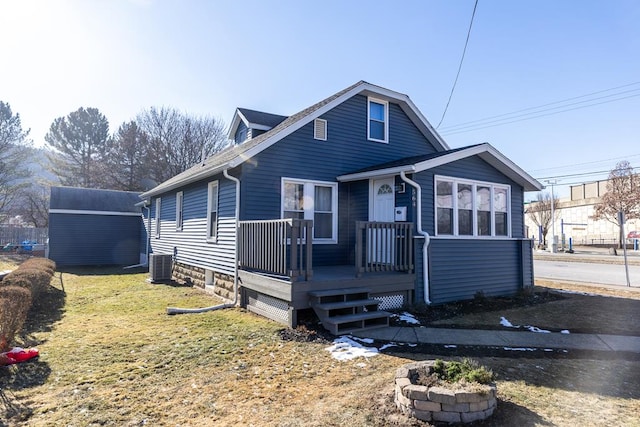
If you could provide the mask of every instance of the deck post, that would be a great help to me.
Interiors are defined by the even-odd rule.
[[[355,257],[355,261],[356,277],[361,277],[364,269],[362,264],[363,254],[363,240],[362,231],[364,228],[364,222],[360,221],[356,221],[356,234]]]
[[[306,257],[305,280],[310,281],[313,275],[312,264],[312,250],[313,246],[311,242],[313,234],[313,221],[305,221],[305,229],[306,241],[305,243]]]
[[[298,262],[298,258],[297,254],[299,242],[299,227],[296,226],[295,221],[292,221],[291,226],[290,251],[290,268],[289,275],[292,281],[296,281],[299,274]]]

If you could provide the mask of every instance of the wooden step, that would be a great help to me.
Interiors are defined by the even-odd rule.
[[[332,334],[337,335],[374,328],[387,327],[389,324],[389,319],[390,313],[383,311],[375,311],[371,312],[365,312],[354,314],[329,317],[324,320],[323,324]]]
[[[308,294],[313,297],[318,297],[342,295],[354,294],[359,293],[368,293],[372,290],[368,288],[340,288],[338,289],[319,290],[309,291]]]
[[[354,307],[360,306],[362,307],[375,305],[377,307],[380,301],[376,299],[368,298],[370,299],[364,299],[348,301],[344,301],[323,303],[313,304],[313,308],[328,311],[338,309]]]

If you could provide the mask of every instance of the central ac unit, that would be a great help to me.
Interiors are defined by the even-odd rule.
[[[171,280],[172,272],[172,255],[164,254],[151,254],[150,257],[149,269],[151,282],[153,283]]]

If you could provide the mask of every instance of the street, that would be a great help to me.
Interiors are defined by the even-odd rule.
[[[625,265],[615,264],[589,263],[583,262],[568,262],[549,260],[542,260],[536,259],[534,262],[534,273],[536,279],[550,279],[612,285],[626,286]],[[633,265],[629,265],[629,274],[631,286],[636,287],[640,287],[640,266]]]

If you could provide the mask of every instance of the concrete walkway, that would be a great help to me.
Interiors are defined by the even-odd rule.
[[[382,341],[402,343],[440,345],[447,346],[478,346],[504,348],[505,350],[516,349],[603,351],[618,352],[640,353],[640,337],[599,334],[581,334],[543,333],[491,330],[453,329],[419,327],[390,327],[386,328],[375,329],[352,334],[354,336],[362,338],[370,338]]]

